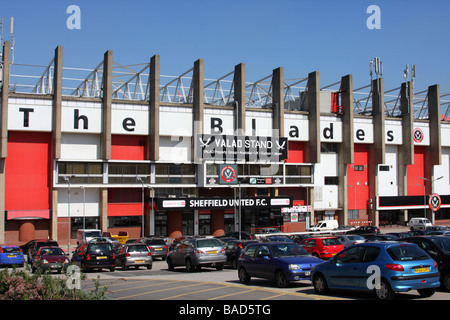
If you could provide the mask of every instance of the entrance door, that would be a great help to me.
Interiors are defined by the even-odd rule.
[[[184,211],[182,214],[182,234],[185,235],[194,235],[194,212],[192,211]]]

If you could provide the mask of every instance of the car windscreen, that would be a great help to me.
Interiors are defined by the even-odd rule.
[[[432,242],[446,254],[450,254],[450,238],[446,237],[436,237],[431,239]]]
[[[102,235],[103,234],[99,231],[86,231],[85,233],[85,237],[101,237]]]
[[[387,251],[389,255],[393,260],[398,261],[406,261],[425,260],[430,258],[424,251],[417,246],[413,245],[402,244],[400,245],[388,248]]]
[[[223,246],[222,242],[217,239],[199,239],[201,240],[197,240],[197,248],[214,247],[219,247]]]
[[[298,245],[294,243],[284,243],[280,244],[271,244],[270,246],[274,257],[282,257],[293,256],[308,255],[309,253],[307,252],[302,248]]]

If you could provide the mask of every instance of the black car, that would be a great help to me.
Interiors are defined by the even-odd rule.
[[[58,247],[58,245],[57,241],[53,240],[45,239],[34,239],[21,246],[20,247],[23,253],[27,255],[27,260],[29,264],[32,264],[35,256],[38,251],[41,247]]]
[[[441,276],[440,280],[442,288],[450,292],[450,237],[446,236],[413,236],[415,237],[403,238],[398,240],[417,244],[419,247],[425,251],[437,262]]]
[[[241,240],[253,240],[254,238],[252,235],[244,231],[240,231],[242,232],[228,232],[223,235],[226,237],[232,237]]]
[[[399,239],[399,237],[395,235],[391,234],[361,234],[361,236],[365,238],[365,242],[369,242],[386,241],[395,241]]]
[[[374,226],[361,226],[353,230],[347,231],[346,234],[370,234],[374,233],[378,234],[381,233],[379,228]]]
[[[166,243],[163,238],[149,237],[143,237],[136,240],[136,244],[143,244],[145,245],[149,248],[151,252],[152,258],[160,258],[163,260],[165,260],[167,256],[169,250],[169,246]]]
[[[231,266],[233,269],[237,269],[237,262],[240,255],[242,251],[248,244],[257,242],[259,241],[253,240],[242,240],[232,239],[234,240],[229,240],[224,243],[226,258],[225,266]]]
[[[111,272],[115,271],[116,264],[115,263],[115,252],[113,246],[110,242],[84,242],[78,246],[72,256],[71,261],[75,264],[79,266],[84,272],[94,269],[101,269],[106,268],[110,270]]]

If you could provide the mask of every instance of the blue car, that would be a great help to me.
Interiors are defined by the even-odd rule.
[[[314,267],[311,273],[311,280],[317,294],[325,294],[331,289],[339,289],[372,291],[379,300],[390,300],[394,298],[396,293],[417,290],[422,297],[428,297],[433,295],[440,284],[440,276],[437,264],[427,253],[414,244],[403,242],[386,242],[367,242],[355,245],[343,250],[328,261]]]
[[[0,266],[18,266],[22,267],[24,264],[24,259],[23,254],[21,250],[18,246],[0,246]]]
[[[278,287],[287,287],[291,281],[310,280],[310,270],[316,265],[324,261],[310,255],[296,243],[292,242],[271,242],[269,243],[253,243],[248,245],[238,259],[238,276],[241,283],[248,284],[251,277],[264,278],[274,280]]]

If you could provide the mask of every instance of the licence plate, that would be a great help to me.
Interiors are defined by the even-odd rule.
[[[207,254],[217,254],[217,250],[212,250],[214,251],[207,251]]]
[[[423,267],[419,268],[414,268],[414,273],[418,273],[429,272],[429,267]]]
[[[142,260],[135,260],[135,263],[143,263],[146,261]]]
[[[158,251],[162,250],[162,248],[156,248],[153,250]]]
[[[107,259],[107,256],[97,256],[97,259]]]
[[[13,254],[12,255],[8,255],[8,258],[14,258],[17,256]]]

